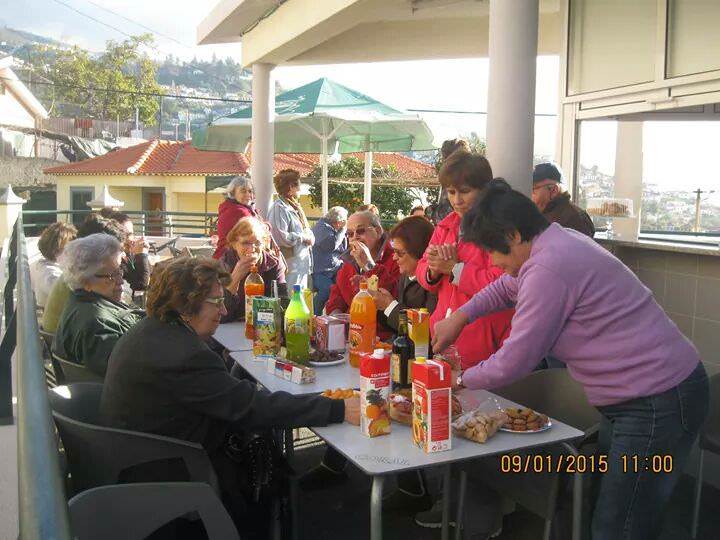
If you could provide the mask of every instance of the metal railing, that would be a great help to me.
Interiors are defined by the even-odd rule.
[[[130,217],[133,222],[136,234],[150,236],[166,236],[170,237],[180,234],[187,236],[210,236],[216,229],[217,213],[189,212],[147,211],[122,210]],[[75,222],[79,224],[92,210],[26,210],[22,212],[25,218],[34,222],[24,223],[24,230],[31,236],[39,235],[47,225],[56,221]]]
[[[10,382],[12,354],[16,352],[17,378],[17,414],[19,537],[25,539],[51,539],[67,540],[71,539],[69,516],[59,460],[57,441],[48,398],[36,311],[35,298],[32,289],[21,215],[15,225],[10,247],[8,280],[4,291],[5,311],[7,324],[0,349],[0,364],[4,367],[0,376],[3,390],[0,396],[3,406],[12,405],[12,396],[4,392]],[[17,306],[14,305],[13,291],[17,285]]]

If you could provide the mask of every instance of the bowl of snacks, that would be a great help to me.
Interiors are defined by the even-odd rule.
[[[309,365],[316,367],[326,367],[339,365],[344,363],[345,361],[344,353],[339,351],[316,350],[312,350],[310,356]]]
[[[503,410],[507,415],[508,419],[500,429],[505,432],[522,433],[538,433],[550,429],[552,423],[548,416],[528,408],[515,408],[511,407]]]

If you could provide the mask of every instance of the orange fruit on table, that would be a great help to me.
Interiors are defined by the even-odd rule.
[[[365,412],[366,417],[372,420],[379,418],[382,414],[382,409],[377,405],[371,404],[366,407]]]

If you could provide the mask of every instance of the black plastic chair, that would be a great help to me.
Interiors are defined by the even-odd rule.
[[[77,383],[55,388],[48,393],[56,424],[66,452],[73,490],[77,492],[96,487],[120,483],[128,472],[145,465],[144,470],[156,463],[160,465],[169,461],[181,461],[188,478],[152,478],[152,480],[205,482],[220,495],[217,477],[206,451],[201,445],[177,439],[139,432],[100,426],[99,411],[102,385],[97,383]]]
[[[84,366],[67,360],[52,352],[53,367],[56,365],[61,374],[61,379],[64,384],[70,384],[83,382],[102,383],[104,378]]]
[[[39,328],[39,333],[43,347],[43,358],[45,363],[46,379],[49,388],[64,384],[66,382],[62,371],[58,363],[53,356],[51,350],[53,340],[55,334],[45,331],[41,328]]]
[[[230,517],[217,496],[206,483],[140,483],[97,487],[78,494],[69,501],[70,519],[74,538],[81,540],[142,540],[164,525],[191,512],[197,513],[210,540],[239,540],[239,535]]]
[[[570,453],[578,454],[585,445],[595,440],[598,431],[601,415],[587,400],[582,385],[570,377],[566,369],[547,369],[533,372],[524,378],[509,385],[492,391],[496,394],[521,405],[536,410],[585,432],[585,436],[573,445],[566,443],[542,448],[544,454]],[[559,474],[501,474],[496,457],[479,461],[478,468],[483,470],[483,482],[545,520],[544,539],[550,538],[553,522],[556,512],[561,478]],[[574,504],[576,511],[573,527],[575,536],[579,536],[581,527],[582,475],[575,475]],[[461,522],[465,480],[461,474],[460,497],[461,503],[458,509],[458,523]],[[461,526],[456,531],[456,538],[460,538]]]
[[[720,374],[710,378],[710,409],[704,425],[700,432],[698,441],[699,453],[700,453],[695,488],[695,495],[692,524],[691,529],[691,537],[696,539],[699,522],[699,513],[702,490],[704,462],[705,452],[710,452],[720,456]]]

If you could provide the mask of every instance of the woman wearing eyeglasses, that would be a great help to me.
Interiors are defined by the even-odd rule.
[[[278,292],[281,297],[287,297],[287,287],[285,277],[285,263],[269,250],[269,234],[264,224],[254,217],[244,217],[237,222],[227,235],[227,248],[221,257],[221,261],[226,270],[231,276],[230,282],[226,287],[227,294],[226,302],[227,314],[223,316],[223,322],[241,319],[245,316],[244,305],[245,301],[244,288],[244,282],[254,264],[265,283],[265,296],[273,295],[272,286],[272,281],[278,281]]]
[[[430,313],[434,312],[437,301],[436,295],[423,288],[418,282],[415,275],[418,263],[426,249],[432,236],[434,227],[427,218],[418,216],[411,216],[404,219],[394,226],[389,233],[389,237],[394,259],[400,272],[400,277],[397,288],[397,295],[393,296],[388,290],[381,288],[377,291],[369,291],[374,298],[377,309],[385,314],[388,326],[397,332],[400,311],[409,308],[427,308]]]
[[[121,302],[123,275],[121,265],[123,254],[123,246],[117,239],[107,234],[97,233],[68,243],[61,255],[59,260],[63,273],[63,278],[72,291],[61,317],[52,346],[53,353],[68,361],[83,365],[101,377],[105,375],[108,359],[117,340],[142,319],[144,313]]]

